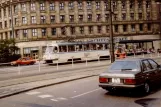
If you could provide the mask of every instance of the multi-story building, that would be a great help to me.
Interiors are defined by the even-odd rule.
[[[109,37],[110,32],[109,27],[109,4],[108,0],[0,0],[0,39],[6,39],[15,38],[17,44],[20,49],[20,53],[24,56],[28,55],[41,57],[45,49],[46,45],[49,40],[59,40],[71,38],[79,39],[84,38],[90,38]],[[113,32],[114,36],[127,37],[131,39],[154,38],[160,38],[159,34],[159,23],[157,11],[156,7],[157,7],[155,0],[112,0],[112,7],[113,15],[112,13],[113,27]]]

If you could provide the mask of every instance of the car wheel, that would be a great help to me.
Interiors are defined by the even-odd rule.
[[[145,83],[143,87],[143,92],[146,94],[150,93],[150,87],[149,83]]]

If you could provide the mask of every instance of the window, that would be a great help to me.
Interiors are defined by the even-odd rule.
[[[22,17],[22,24],[27,24],[27,20],[26,17]]]
[[[15,25],[18,25],[18,20],[19,19],[15,18]]]
[[[21,4],[21,7],[22,11],[26,11],[26,5],[25,4]]]
[[[115,22],[117,19],[117,14],[115,14],[113,15]]]
[[[34,24],[36,23],[36,17],[35,16],[31,16],[31,23]]]
[[[122,13],[122,20],[126,20],[126,13]]]
[[[101,14],[97,14],[96,17],[96,21],[100,21],[101,19]]]
[[[133,20],[134,20],[134,13],[130,13],[130,19]]]
[[[127,32],[127,25],[123,25],[123,32]]]
[[[65,16],[64,15],[60,15],[60,22],[65,22]]]
[[[55,15],[51,15],[50,17],[51,23],[54,23],[55,21]]]
[[[60,10],[64,10],[64,3],[62,1],[59,5]]]
[[[107,12],[108,10],[108,2],[105,1],[104,3],[104,7]]]
[[[139,18],[141,21],[142,17],[142,13],[139,13]]]
[[[43,11],[45,10],[45,4],[44,3],[40,3],[40,10]]]
[[[69,5],[69,10],[73,10],[74,8],[74,3],[73,2],[69,2],[68,7]]]
[[[147,14],[147,20],[151,20],[150,13],[151,12],[147,12],[146,16]]]
[[[113,9],[115,9],[116,11],[117,7],[117,1],[113,1],[112,3]]]
[[[66,34],[66,27],[62,27],[61,30],[61,34],[64,35]]]
[[[55,4],[54,3],[50,3],[50,9],[51,11],[55,10]]]
[[[18,12],[18,8],[17,5],[15,5],[13,6],[14,10],[14,13],[17,13]]]
[[[88,17],[88,21],[92,21],[92,14],[88,14],[87,19]]]
[[[2,22],[0,22],[0,27],[2,30]]]
[[[7,25],[7,21],[4,21],[4,26],[6,29]],[[0,22],[1,24],[3,23],[1,22]],[[11,23],[11,22],[10,21],[10,23]],[[1,26],[2,28],[2,25]]]
[[[70,31],[72,35],[75,34],[75,28],[74,27],[70,27]]]
[[[149,23],[148,22],[147,27],[148,31],[151,31],[151,24]]]
[[[122,1],[122,9],[126,9],[126,2],[123,0]]]
[[[46,36],[46,28],[42,28],[42,36]]]
[[[141,9],[142,9],[142,2],[144,1],[138,1],[138,8]]]
[[[52,35],[56,35],[56,28],[52,28]]]
[[[102,27],[101,26],[97,26],[97,32],[100,33],[101,33],[102,29]]]
[[[143,67],[144,71],[152,69],[152,67],[148,61],[146,60],[145,60],[142,62],[145,67]]]
[[[6,9],[4,7],[4,16],[6,16]]]
[[[35,3],[31,3],[31,11],[35,11],[36,9]]]
[[[130,0],[130,9],[133,9],[135,4],[134,5],[134,0]]]
[[[23,29],[23,37],[27,37],[27,32],[28,34],[27,30],[28,29]]]
[[[118,32],[118,25],[114,25],[115,32]]]
[[[69,16],[70,22],[74,22],[74,15],[71,15]]]
[[[108,23],[109,18],[109,14],[105,14],[105,21],[107,21]]]
[[[139,24],[139,27],[140,31],[143,31],[143,24]]]
[[[106,33],[109,33],[109,29],[110,29],[108,24],[106,27]]]
[[[135,30],[135,25],[133,23],[131,26],[131,31],[134,32]]]
[[[148,60],[150,63],[153,69],[156,69],[158,66],[158,64],[152,60]]]
[[[87,10],[91,10],[92,9],[91,6],[91,1],[87,1]]]
[[[37,29],[32,29],[32,36],[37,36]]]
[[[93,26],[89,26],[89,34],[92,34],[93,32]]]
[[[44,25],[45,21],[45,16],[41,16],[41,23],[43,23]]]
[[[150,0],[146,0],[146,8],[150,8],[151,2]]]
[[[79,22],[82,22],[83,20],[83,15],[79,15]]]
[[[100,2],[97,1],[96,4],[96,10],[99,10],[100,8]]]
[[[83,9],[82,2],[79,1],[78,4],[78,10],[82,10]]]
[[[84,32],[84,27],[82,25],[80,28],[80,33],[83,34]]]

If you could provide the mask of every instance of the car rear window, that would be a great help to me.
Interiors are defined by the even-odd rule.
[[[113,63],[110,68],[112,70],[132,70],[133,71],[138,70],[138,68],[137,61],[117,61]]]

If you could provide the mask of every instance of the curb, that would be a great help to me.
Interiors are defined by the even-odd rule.
[[[99,75],[86,75],[88,76],[84,76],[76,78],[71,79],[67,80],[69,79],[65,80],[59,82],[47,84],[39,86],[33,87],[34,88],[25,89],[15,92],[4,95],[1,96],[0,94],[0,99],[4,98],[15,95],[26,92],[32,90],[46,87],[50,86],[64,83],[76,80],[87,78],[97,76]]]

